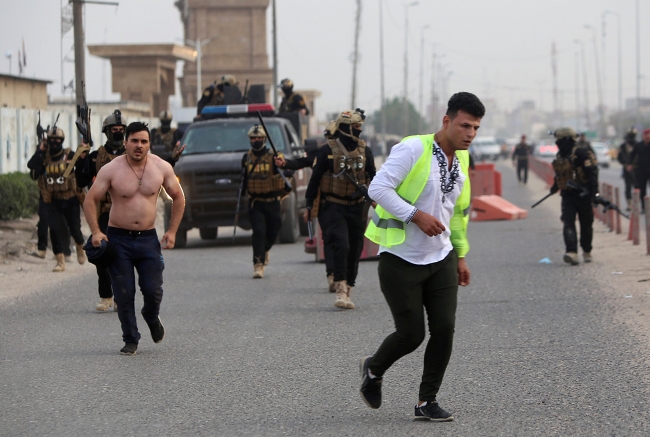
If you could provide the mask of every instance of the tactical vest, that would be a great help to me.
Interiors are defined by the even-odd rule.
[[[284,182],[280,175],[273,173],[274,167],[273,155],[268,152],[261,156],[256,156],[251,149],[247,154],[247,158],[245,163],[248,183],[247,189],[251,197],[270,198],[280,196],[284,187]]]
[[[460,258],[465,257],[469,250],[469,243],[466,236],[471,200],[471,189],[469,175],[469,153],[465,151],[456,151],[456,157],[459,161],[461,170],[466,177],[461,193],[454,206],[454,213],[450,221],[451,243]],[[408,139],[417,137],[422,141],[424,151],[404,180],[396,189],[397,194],[408,203],[413,205],[421,194],[427,182],[431,169],[433,150],[434,134],[403,138],[402,142]],[[404,243],[406,234],[404,222],[398,219],[387,211],[380,205],[378,205],[365,233],[366,237],[377,244],[388,248]]]
[[[175,128],[171,128],[168,132],[162,133],[161,129],[157,129],[153,144],[157,145],[161,144],[165,146],[166,151],[171,152],[174,146],[173,142],[174,134],[176,130]]]
[[[96,173],[99,173],[100,169],[107,164],[117,157],[122,155],[123,153],[113,155],[108,153],[104,146],[100,146],[97,152],[96,167]],[[100,201],[99,204],[99,210],[98,214],[109,212],[111,208],[112,204],[110,195],[107,191]]]
[[[287,97],[283,97],[283,98],[280,105],[279,112],[293,112],[291,108],[293,101],[293,100],[296,95],[297,94],[293,92]]]
[[[569,157],[563,157],[558,153],[555,160],[552,162],[552,166],[555,172],[555,179],[560,190],[566,190],[568,181],[572,181],[582,186],[586,185],[588,178],[584,171],[584,167],[575,168],[574,162],[576,157],[576,151],[582,146],[576,145],[573,148]],[[585,166],[597,165],[597,160],[593,153],[587,148],[583,147],[583,150],[586,150],[589,155],[589,159],[585,161]]]
[[[331,139],[327,141],[332,151],[333,169],[334,173],[328,171],[322,175],[320,186],[320,190],[326,201],[347,205],[356,204],[365,201],[364,197],[353,199],[352,195],[358,189],[356,184],[351,181],[350,177],[361,185],[366,184],[365,142],[359,139],[357,149],[349,152],[338,139]],[[346,176],[345,173],[351,177]]]
[[[45,203],[51,203],[52,199],[56,199],[67,200],[77,195],[76,179],[73,174],[66,178],[62,177],[67,167],[66,158],[71,149],[64,149],[61,155],[57,158],[52,158],[48,152],[44,160],[45,172],[38,180],[38,186]]]

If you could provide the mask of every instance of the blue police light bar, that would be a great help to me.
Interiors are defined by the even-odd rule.
[[[237,105],[231,105],[209,106],[204,107],[201,114],[204,118],[223,118],[231,116],[233,117],[251,115],[255,115],[259,111],[264,115],[273,115],[275,111],[273,104],[239,104]]]

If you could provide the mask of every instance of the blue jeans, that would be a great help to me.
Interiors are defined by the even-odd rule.
[[[138,283],[144,299],[144,303],[141,313],[145,321],[149,325],[157,323],[163,292],[162,288],[164,264],[161,248],[155,229],[144,231],[130,231],[109,226],[106,233],[110,244],[116,251],[116,256],[109,268],[114,297],[117,307],[123,333],[123,339],[125,343],[138,343],[141,336],[138,332],[135,311],[135,280],[134,267],[139,277]]]

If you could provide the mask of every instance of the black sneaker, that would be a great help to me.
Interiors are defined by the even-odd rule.
[[[437,402],[427,402],[422,406],[415,405],[415,411],[414,415],[416,420],[428,420],[440,422],[449,421],[453,421],[454,419],[451,413],[449,413],[442,409]]]
[[[381,405],[381,392],[382,378],[378,377],[371,379],[368,373],[368,364],[372,356],[364,357],[360,362],[360,368],[362,381],[360,389],[361,396],[367,406],[374,409],[378,409]]]
[[[136,343],[125,343],[125,346],[120,350],[121,354],[126,355],[135,355],[137,350],[138,344]]]
[[[160,319],[159,317],[156,324],[149,325],[149,327],[151,334],[154,343],[159,343],[163,340],[165,333],[165,331]]]

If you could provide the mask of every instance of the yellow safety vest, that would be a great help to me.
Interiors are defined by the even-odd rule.
[[[469,176],[469,151],[456,151],[456,156],[459,161],[461,169],[466,178],[462,191],[454,206],[454,214],[450,220],[451,242],[459,257],[465,257],[469,250],[469,244],[466,233],[468,223],[471,198],[471,190]],[[402,183],[396,189],[397,194],[412,206],[420,196],[429,177],[433,152],[434,134],[405,137],[402,142],[411,138],[420,138],[424,149],[422,154]],[[382,206],[378,205],[365,233],[366,237],[377,244],[389,248],[405,242],[405,223],[386,211]]]

